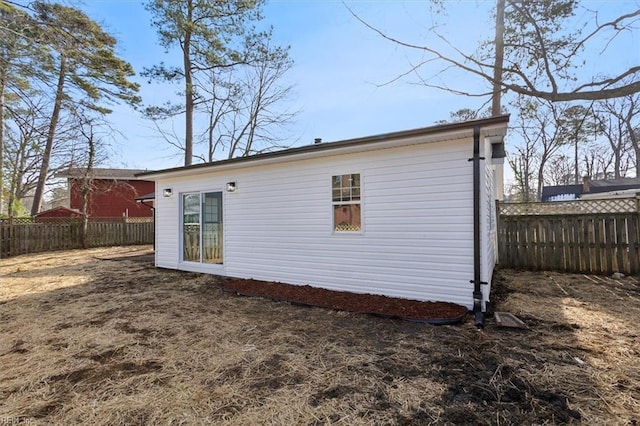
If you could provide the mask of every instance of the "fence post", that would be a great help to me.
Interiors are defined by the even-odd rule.
[[[10,256],[14,253],[15,249],[14,230],[13,216],[9,216],[9,237],[8,252],[8,256]]]

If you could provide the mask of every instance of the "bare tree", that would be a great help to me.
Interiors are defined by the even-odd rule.
[[[613,178],[620,178],[623,173],[623,160],[633,148],[630,144],[630,140],[627,134],[627,127],[625,122],[626,114],[624,102],[625,98],[620,98],[600,102],[600,110],[596,112],[595,116],[599,124],[601,132],[608,143],[613,161]]]
[[[69,168],[76,167],[80,172],[78,179],[80,186],[82,221],[82,241],[84,249],[89,247],[88,233],[89,211],[91,195],[96,189],[94,185],[94,172],[96,165],[103,161],[107,158],[106,149],[108,145],[108,139],[113,136],[113,130],[108,123],[98,116],[82,109],[75,109],[73,118],[75,119],[78,145],[74,151],[74,156],[69,164]]]
[[[580,184],[582,180],[580,169],[580,147],[590,140],[595,139],[601,130],[593,111],[592,103],[586,106],[580,104],[568,106],[565,105],[556,116],[556,121],[559,131],[557,136],[565,144],[571,144],[574,149],[574,184]]]
[[[592,46],[610,48],[621,39],[624,33],[636,30],[640,16],[640,9],[632,2],[628,4],[628,10],[615,18],[603,21],[599,12],[584,8],[578,15],[579,2],[575,0],[550,0],[535,2],[524,0],[496,0],[496,29],[493,43],[484,43],[485,48],[470,52],[462,46],[454,46],[434,27],[428,32],[451,49],[447,50],[435,47],[433,43],[417,44],[401,40],[369,23],[349,9],[353,16],[368,28],[387,40],[403,47],[423,53],[424,59],[405,73],[418,75],[421,83],[427,86],[469,96],[491,96],[500,90],[555,102],[616,98],[640,92],[640,65],[633,65],[627,68],[618,70],[612,75],[595,74],[583,80],[577,79],[570,71],[583,60],[581,53]],[[420,68],[426,63],[440,63],[443,69],[456,68],[486,81],[492,89],[488,91],[472,93],[434,82],[419,75]],[[504,30],[500,24],[501,8],[504,3]],[[567,23],[578,18],[585,17],[579,22]],[[505,46],[503,52],[497,52],[501,45]],[[565,28],[576,28],[572,33]],[[503,65],[498,59],[503,54]],[[441,7],[445,2],[435,1]],[[610,66],[606,71],[611,72]]]
[[[241,91],[244,95],[239,103],[240,107],[236,112],[244,124],[230,128],[231,134],[228,158],[239,156],[246,156],[257,153],[283,148],[283,138],[278,132],[292,121],[297,112],[289,110],[283,107],[291,95],[292,90],[291,86],[281,84],[284,74],[292,67],[292,61],[289,59],[287,49],[277,48],[273,49],[266,43],[262,48],[262,53],[257,61],[245,70],[245,75],[242,81]]]
[[[3,152],[3,174],[6,173],[9,183],[7,210],[9,216],[14,216],[17,212],[16,206],[19,201],[24,198],[36,187],[42,156],[41,141],[46,129],[46,123],[42,121],[34,109],[21,108],[19,109],[10,109],[8,115],[6,137],[6,146]]]
[[[520,157],[535,155],[535,160],[526,158],[520,160],[527,164],[535,165],[535,173],[536,190],[531,192],[536,192],[538,199],[542,194],[542,189],[546,181],[547,166],[554,157],[566,144],[566,140],[562,138],[563,129],[559,124],[559,118],[564,114],[565,110],[562,105],[555,105],[549,102],[518,96],[512,104],[519,111],[514,130],[521,138],[523,144],[515,145]]]
[[[637,129],[640,127],[640,93],[634,94],[619,98],[600,101],[596,105],[596,117],[600,125],[603,135],[608,142],[614,155],[615,165],[615,177],[620,177],[624,158],[631,150],[634,154],[634,163],[637,174],[640,169],[640,149]]]
[[[86,165],[84,175],[81,180],[82,184],[81,190],[82,198],[82,243],[84,248],[89,248],[88,233],[88,220],[89,216],[88,211],[88,205],[89,195],[93,182],[93,171],[95,162],[96,148],[96,144],[94,126],[90,121],[84,121],[80,126],[79,130],[83,138],[87,145]]]
[[[508,155],[507,160],[514,173],[515,180],[515,184],[511,191],[515,193],[517,201],[526,202],[532,201],[535,197],[533,189],[535,178],[534,170],[536,166],[536,150],[534,144],[529,140],[525,140],[524,144],[515,147],[516,153]]]
[[[206,104],[206,109],[208,117],[208,126],[203,137],[206,141],[207,145],[207,149],[206,158],[202,157],[202,161],[212,162],[216,160],[216,154],[228,149],[230,144],[230,134],[226,130],[225,122],[239,110],[238,101],[242,95],[242,86],[236,81],[232,70],[211,70],[209,78],[211,82],[210,90],[206,91],[209,98]]]
[[[616,176],[612,170],[615,169],[614,164],[614,153],[608,147],[596,142],[585,147],[582,160],[584,174],[594,180],[605,179],[610,179],[616,177],[625,177],[629,165],[628,156],[620,161],[618,176]]]
[[[549,167],[545,175],[545,177],[550,185],[570,185],[574,179],[572,158],[563,153],[552,157],[549,162]]]
[[[19,203],[32,194],[37,185],[42,166],[45,142],[49,120],[48,116],[50,109],[49,100],[38,91],[30,90],[16,103],[6,106],[5,124],[6,128],[6,144],[2,161],[2,170],[8,182],[8,213],[15,216]],[[52,146],[52,154],[46,178],[48,182],[61,169],[67,168],[74,155],[78,137],[72,118],[63,113],[59,121],[59,130]]]

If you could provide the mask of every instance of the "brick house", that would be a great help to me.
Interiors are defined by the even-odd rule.
[[[154,181],[137,178],[135,174],[146,171],[137,169],[120,169],[94,168],[89,178],[89,188],[88,212],[90,217],[153,217],[153,212],[149,207],[136,201],[137,197],[155,191]],[[68,202],[67,207],[74,210],[82,211],[82,190],[87,170],[79,168],[71,168],[61,172],[57,173],[55,177],[67,179]]]

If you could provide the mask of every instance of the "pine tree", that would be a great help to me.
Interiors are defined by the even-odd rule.
[[[111,112],[107,105],[111,103],[123,101],[134,106],[141,101],[137,94],[139,87],[128,79],[135,74],[132,66],[115,55],[116,40],[80,10],[59,4],[38,1],[33,4],[35,19],[41,32],[39,41],[40,45],[47,48],[49,53],[48,62],[45,68],[52,80],[55,93],[39,177],[31,213],[35,214],[40,210],[57,127],[62,109],[80,106],[101,114],[107,114]]]

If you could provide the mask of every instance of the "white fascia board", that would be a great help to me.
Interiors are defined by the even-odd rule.
[[[446,134],[437,135],[417,136],[400,139],[393,139],[386,141],[377,141],[365,144],[357,145],[348,145],[315,151],[312,150],[298,153],[285,154],[281,156],[262,158],[248,159],[245,161],[223,164],[211,163],[210,167],[205,167],[194,169],[171,170],[164,172],[160,171],[151,175],[145,176],[149,179],[156,180],[171,177],[195,176],[200,174],[204,174],[214,171],[218,172],[254,166],[285,163],[304,160],[371,151],[406,146],[460,139],[466,137],[471,137],[473,131],[468,129],[463,131],[450,132]],[[332,143],[328,141],[327,145]]]

